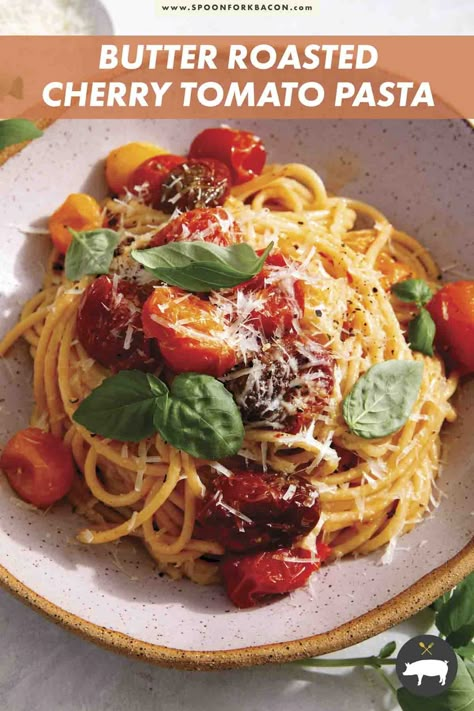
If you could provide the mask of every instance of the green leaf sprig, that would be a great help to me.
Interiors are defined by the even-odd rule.
[[[402,301],[409,303],[413,303],[418,307],[419,312],[410,322],[408,328],[408,340],[411,349],[429,356],[433,356],[433,345],[436,329],[435,324],[430,314],[424,307],[433,298],[433,292],[427,283],[421,279],[408,279],[392,286],[392,292]]]
[[[402,427],[408,418],[418,395],[423,375],[423,364],[419,362],[399,360],[389,360],[374,365],[363,375],[358,380],[343,401],[343,417],[351,432],[362,438],[370,439],[388,436]]]
[[[438,598],[431,607],[435,612],[435,624],[456,652],[458,664],[457,675],[450,687],[435,697],[428,698],[416,696],[404,688],[396,689],[390,680],[383,672],[383,667],[395,666],[397,659],[391,657],[396,648],[395,642],[388,642],[375,656],[335,659],[317,658],[297,661],[292,664],[307,667],[371,667],[377,670],[393,691],[402,711],[474,711],[474,648],[472,623],[474,604],[474,573],[472,573],[452,591]],[[461,646],[458,642],[468,640]]]
[[[66,253],[65,264],[66,277],[73,282],[85,275],[96,275],[108,273],[114,255],[114,251],[120,240],[119,234],[113,230],[104,228],[78,232],[69,227],[69,231],[72,235],[72,241]]]
[[[272,242],[259,257],[248,243],[240,243],[225,247],[202,241],[183,241],[170,243],[162,246],[143,250],[133,250],[130,255],[154,275],[156,279],[191,292],[206,292],[233,287],[250,279],[260,272],[273,246]]]
[[[43,132],[31,121],[27,119],[15,118],[17,119],[5,119],[0,121],[0,150],[2,150],[9,146],[17,144],[27,140],[31,140],[39,137],[43,135]]]
[[[169,388],[165,383],[154,375],[135,370],[120,372],[104,380],[80,405],[73,416],[74,420],[94,433],[123,442],[136,442],[158,432],[165,441],[195,457],[213,460],[236,454],[241,448],[244,435],[244,428],[239,410],[232,396],[218,380],[208,375],[185,373],[176,377]]]

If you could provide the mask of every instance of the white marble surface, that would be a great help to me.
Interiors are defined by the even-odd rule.
[[[308,671],[290,665],[266,667],[237,671],[198,673],[167,670],[117,656],[80,639],[51,623],[4,592],[0,590],[0,689],[1,707],[7,711],[187,711],[193,709],[211,711],[266,711],[270,708],[274,711],[387,711],[397,707],[389,690],[373,670]],[[471,34],[474,28],[474,4],[469,0],[384,0],[320,0],[320,10],[308,30],[308,19],[303,17],[286,18],[283,26],[279,17],[253,18],[250,24],[247,19],[234,16],[230,25],[223,16],[194,18],[191,27],[187,16],[165,17],[156,14],[153,0],[102,0],[112,16],[116,34],[272,34]],[[352,656],[375,653],[387,641],[394,638],[400,643],[412,636],[427,631],[430,623],[430,614],[423,614],[373,639],[335,656]]]

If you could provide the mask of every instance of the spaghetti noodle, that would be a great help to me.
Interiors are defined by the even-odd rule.
[[[333,390],[324,407],[295,430],[277,416],[247,420],[240,460],[259,470],[304,477],[318,490],[321,510],[318,523],[306,541],[317,539],[330,546],[332,558],[370,553],[412,529],[422,518],[429,505],[440,456],[440,430],[445,420],[452,421],[456,415],[449,401],[457,385],[456,376],[446,377],[442,360],[411,351],[404,334],[414,309],[390,295],[389,283],[411,276],[436,285],[439,273],[430,255],[415,239],[394,228],[382,213],[363,202],[327,194],[323,181],[312,168],[299,164],[270,165],[258,176],[234,186],[222,207],[240,228],[244,240],[258,251],[273,242],[286,261],[276,272],[279,283],[294,285],[297,280],[303,284],[306,305],[295,329],[319,338],[335,362]],[[77,511],[90,519],[90,526],[77,535],[82,544],[108,543],[129,535],[139,537],[160,569],[173,577],[186,576],[199,584],[215,583],[219,578],[219,559],[225,552],[220,540],[203,540],[195,518],[211,477],[228,476],[231,464],[198,460],[164,442],[159,434],[136,443],[111,441],[92,433],[72,419],[77,407],[111,372],[91,358],[77,337],[76,320],[81,297],[94,278],[87,276],[72,284],[65,277],[59,252],[54,249],[48,262],[43,288],[24,306],[19,322],[0,344],[0,355],[4,355],[19,337],[26,339],[34,362],[34,411],[31,424],[62,438],[72,452],[79,473],[69,496]],[[375,364],[391,359],[424,362],[423,378],[416,404],[402,429],[381,439],[367,440],[353,434],[342,417],[341,404],[361,375]],[[103,212],[121,237],[109,274],[146,281],[142,271],[130,258],[132,248],[146,248],[159,229],[170,220],[170,215],[147,205],[137,191],[104,202]],[[241,351],[252,350],[252,331],[248,323],[248,303],[221,290],[210,294],[210,304],[232,316],[226,338],[239,344]],[[244,362],[221,379],[226,385],[248,371],[248,362]]]

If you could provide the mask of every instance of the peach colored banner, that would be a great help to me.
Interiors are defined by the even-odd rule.
[[[220,118],[446,118],[458,116],[474,116],[474,91],[469,77],[474,58],[474,37],[197,37],[1,37],[0,42],[0,116],[91,118],[184,117]]]

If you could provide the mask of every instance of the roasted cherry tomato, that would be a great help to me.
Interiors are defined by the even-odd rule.
[[[146,183],[148,185],[144,191],[145,202],[156,208],[159,207],[161,196],[161,188],[164,180],[168,175],[171,170],[185,162],[186,158],[171,154],[160,154],[146,160],[133,172],[128,182],[128,189],[133,193],[137,193],[138,188]]]
[[[251,291],[255,292],[255,307],[249,314],[248,323],[255,325],[268,337],[275,335],[278,331],[282,334],[293,329],[293,320],[303,317],[305,303],[304,286],[303,282],[298,280],[287,285],[284,278],[279,282],[278,277],[278,268],[287,267],[289,263],[281,253],[277,252],[268,256],[262,269],[256,276],[236,287],[247,292]],[[256,253],[261,254],[264,250],[260,250]]]
[[[460,370],[461,374],[474,373],[474,281],[459,281],[446,285],[439,291],[435,295],[427,307],[436,325],[436,332],[435,341],[441,353],[444,354],[449,365]]]
[[[375,264],[375,268],[382,273],[381,283],[385,290],[389,292],[393,285],[402,281],[415,277],[414,273],[409,266],[382,252],[377,258]]]
[[[313,556],[309,550],[301,548],[284,548],[272,551],[252,553],[243,556],[235,555],[228,555],[223,558],[220,568],[227,594],[237,608],[250,608],[275,596],[286,594],[305,585],[312,573],[319,569],[322,561],[330,554],[327,546],[317,543],[317,553]]]
[[[70,194],[65,201],[51,216],[49,220],[49,229],[53,243],[56,248],[61,254],[65,254],[72,240],[72,236],[68,228],[73,228],[76,232],[101,228],[103,221],[102,214],[100,206],[94,198],[86,194]]]
[[[168,152],[159,146],[145,142],[133,142],[121,146],[111,151],[107,157],[105,167],[106,180],[111,192],[116,195],[124,192],[134,171],[148,159]]]
[[[237,355],[234,349],[226,342],[224,322],[219,317],[215,309],[209,302],[175,287],[158,286],[153,291],[143,307],[142,319],[144,331],[147,337],[157,339],[164,361],[175,373],[194,372],[220,377],[237,363]]]
[[[62,440],[51,434],[34,427],[30,427],[20,431],[11,438],[5,447],[0,458],[0,467],[7,477],[11,486],[21,498],[31,504],[40,508],[47,508],[62,498],[68,493],[72,486],[75,471],[71,453]]]
[[[264,289],[255,294],[258,300],[255,308],[249,315],[248,322],[257,326],[268,338],[278,333],[283,334],[292,330],[294,320],[301,318],[304,312],[305,299],[303,282],[297,281],[287,291],[276,285]]]
[[[161,190],[160,209],[168,213],[172,213],[177,209],[181,212],[198,208],[215,207],[223,204],[230,192],[231,176],[229,169],[224,163],[213,159],[195,159],[191,158],[170,171],[162,183]]]
[[[204,129],[193,141],[189,153],[190,157],[196,158],[213,157],[223,162],[231,169],[234,184],[244,183],[261,174],[266,160],[266,151],[260,139],[252,133],[246,131],[236,130],[227,127]]]
[[[141,286],[123,279],[114,281],[110,276],[103,275],[90,284],[83,294],[78,312],[77,325],[78,338],[88,355],[103,365],[115,371],[133,369],[152,371],[156,369],[160,363],[159,350],[154,340],[146,338],[142,328],[141,315],[142,307],[150,293],[151,287]]]
[[[235,369],[233,377],[224,384],[232,393],[239,407],[244,422],[274,422],[284,426],[287,431],[298,432],[326,407],[331,397],[334,386],[335,361],[330,351],[316,340],[305,335],[291,334],[277,340],[255,357],[250,363],[246,363],[240,377]]]
[[[160,229],[150,242],[149,247],[161,246],[170,242],[200,240],[213,243],[224,247],[241,241],[242,235],[238,225],[224,208],[213,208],[197,209],[189,211],[169,221],[164,227]]]
[[[311,484],[301,477],[293,476],[288,477],[274,473],[237,471],[231,477],[217,476],[212,482],[196,518],[201,525],[200,534],[205,539],[219,541],[227,551],[238,552],[261,550],[292,543],[294,539],[311,531],[317,523],[320,512],[318,492]]]

